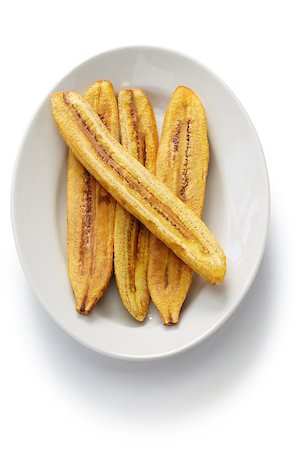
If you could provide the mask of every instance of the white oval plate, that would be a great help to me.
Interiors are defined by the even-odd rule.
[[[17,249],[24,270],[37,297],[54,320],[66,331],[81,343],[98,352],[113,357],[138,360],[166,357],[187,349],[211,335],[233,312],[241,301],[251,284],[259,267],[265,245],[269,214],[269,188],[267,171],[263,153],[257,134],[247,114],[237,99],[224,83],[208,69],[192,59],[169,50],[147,47],[132,47],[113,50],[96,56],[77,67],[55,86],[54,91],[74,89],[82,93],[96,79],[108,79],[113,82],[116,92],[122,87],[137,86],[145,90],[153,104],[160,130],[167,105],[176,86],[183,85],[191,87],[200,97],[206,109],[211,153],[204,219],[222,245],[227,256],[228,270],[224,284],[218,287],[212,287],[195,275],[188,297],[183,308],[179,325],[171,328],[162,325],[153,304],[143,324],[138,323],[127,313],[121,302],[113,278],[105,295],[89,317],[81,316],[75,311],[73,295],[67,271],[66,234],[66,186],[67,154],[65,146],[59,135],[51,115],[49,94],[43,102],[33,119],[25,136],[15,167],[12,194],[12,220]]]

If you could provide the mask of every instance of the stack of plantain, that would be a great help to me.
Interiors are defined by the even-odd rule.
[[[52,94],[52,110],[55,121],[62,136],[69,148],[68,179],[68,250],[69,274],[75,297],[77,311],[87,315],[102,296],[108,284],[112,271],[113,252],[115,277],[123,304],[135,319],[141,321],[146,317],[150,295],[165,325],[178,324],[180,311],[191,284],[193,270],[211,284],[219,284],[224,280],[226,269],[226,258],[217,240],[200,219],[203,208],[209,157],[205,111],[199,99],[193,91],[181,85],[175,90],[165,116],[161,139],[159,146],[155,119],[152,107],[144,92],[139,89],[124,89],[119,92],[117,104],[112,85],[106,81],[97,81],[82,97],[74,91]],[[119,141],[118,122],[120,122],[121,145]]]

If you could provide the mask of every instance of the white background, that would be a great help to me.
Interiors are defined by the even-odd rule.
[[[36,2],[28,0],[24,2],[7,2],[1,14],[1,159],[1,271],[1,350],[0,393],[1,423],[0,446],[4,449],[69,449],[133,449],[154,447],[220,449],[299,449],[299,359],[300,335],[299,260],[299,232],[300,74],[299,55],[300,27],[296,1],[213,1],[100,1],[66,2],[62,1]],[[267,249],[258,275],[249,293],[235,314],[212,338],[193,350],[168,360],[148,363],[133,363],[111,360],[87,350],[62,331],[47,315],[34,296],[24,276],[15,251],[10,221],[10,188],[13,165],[22,136],[30,119],[40,102],[55,83],[77,64],[95,54],[111,48],[131,44],[159,45],[181,51],[200,60],[223,78],[244,104],[257,129],[265,152],[270,176],[272,208]]]

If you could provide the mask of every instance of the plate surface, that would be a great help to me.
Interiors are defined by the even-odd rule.
[[[214,332],[232,313],[241,301],[251,284],[259,267],[265,246],[269,214],[269,188],[267,171],[262,148],[252,123],[238,100],[223,82],[209,70],[194,60],[172,51],[149,47],[130,47],[110,51],[88,60],[76,68],[54,87],[53,91],[74,89],[82,93],[96,79],[108,79],[113,82],[116,92],[122,87],[137,86],[145,90],[153,105],[160,131],[165,111],[174,89],[179,85],[189,86],[200,96],[207,113],[211,158],[204,215],[204,220],[223,246],[227,258],[228,270],[224,285],[213,287],[204,282],[196,275],[183,309],[179,326],[167,327],[162,325],[155,307],[151,305],[144,323],[140,324],[129,315],[122,305],[113,278],[105,295],[89,317],[80,316],[74,309],[74,301],[67,270],[66,235],[66,189],[67,151],[52,119],[49,95],[45,99],[32,120],[21,147],[15,167],[12,194],[12,220],[17,249],[24,270],[37,297],[54,320],[73,337],[93,350],[109,356],[127,359],[150,359],[168,356],[189,348]]]

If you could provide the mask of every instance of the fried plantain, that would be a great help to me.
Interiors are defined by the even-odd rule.
[[[120,296],[124,305],[132,316],[139,321],[143,320],[147,312],[149,301],[149,292],[147,284],[147,274],[150,234],[147,228],[118,203],[116,210],[114,242],[114,270]],[[158,137],[156,123],[152,105],[143,91],[139,89],[122,89],[119,93],[118,97],[119,117],[122,147],[133,156],[150,171],[154,172],[158,143]]]
[[[205,111],[197,95],[192,90],[180,85],[174,92],[165,115],[160,143],[157,155],[156,177],[163,182],[189,207],[201,218],[204,202],[206,181],[209,159],[209,148],[207,136],[207,129]],[[151,297],[159,312],[164,324],[169,325],[176,324],[179,320],[180,311],[191,284],[193,271],[167,247],[158,239],[152,235],[150,239],[148,277],[148,285]]]
[[[76,310],[82,314],[89,314],[92,309],[103,295],[111,277],[113,264],[113,241],[115,210],[115,201],[78,160],[72,151],[69,151],[68,162],[67,205],[67,239],[69,276],[75,296]],[[85,100],[92,106],[107,128],[117,140],[119,139],[118,120],[118,109],[113,87],[109,81],[101,80],[93,84],[84,95]]]

